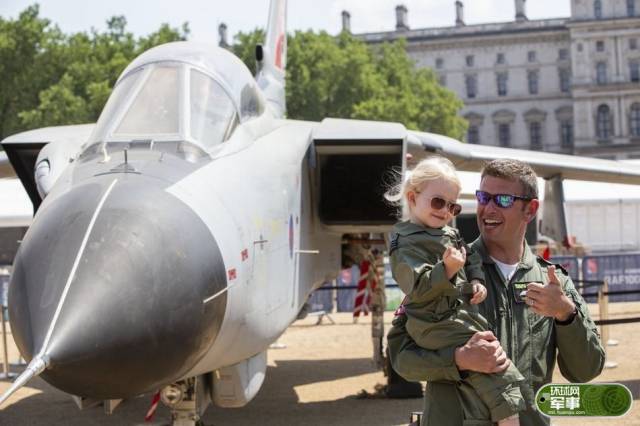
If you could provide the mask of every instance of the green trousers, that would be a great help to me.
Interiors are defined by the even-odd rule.
[[[519,384],[524,378],[512,363],[509,368],[501,373],[489,374],[470,372],[464,375],[463,380],[459,389],[460,402],[466,419],[486,420],[477,418],[487,411],[477,406],[482,403],[490,413],[491,421],[496,422],[515,414],[525,409],[525,404]],[[404,307],[407,316],[406,329],[411,338],[421,347],[431,350],[462,346],[478,331],[484,331],[488,329],[487,321],[477,312],[477,307],[465,303],[457,308],[448,318],[433,322],[426,320],[425,312],[414,312],[410,304]]]

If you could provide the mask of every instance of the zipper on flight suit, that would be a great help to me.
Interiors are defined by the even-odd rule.
[[[508,330],[507,337],[507,347],[502,349],[506,349],[507,354],[514,365],[515,365],[516,361],[515,357],[516,353],[513,342],[513,336],[515,335],[515,331],[513,317],[513,300],[514,296],[513,291],[513,283],[516,276],[517,276],[520,269],[520,262],[516,268],[516,269],[509,280],[504,277],[496,265],[496,268],[504,286],[506,299],[507,299],[504,310],[500,310],[501,316],[506,313],[506,321]]]
[[[512,341],[513,331],[511,301],[511,294],[510,292],[511,282],[517,273],[518,269],[513,273],[511,280],[507,280],[503,275],[498,266],[494,264],[495,271],[500,279],[502,286],[501,297],[508,299],[504,307],[498,307],[498,313],[500,318],[499,322],[500,324],[506,315],[506,336],[507,338],[506,347],[503,347],[509,358],[513,361],[511,354],[513,351],[513,345]],[[501,328],[499,323],[495,328]],[[499,338],[499,335],[495,337]]]
[[[516,364],[515,355],[515,349],[513,345],[514,327],[512,303],[513,289],[512,282],[518,271],[516,268],[516,270],[507,284],[506,293],[507,291],[507,318],[509,329],[508,341],[509,347],[508,351],[509,357],[514,365]]]
[[[514,308],[513,304],[515,299],[514,287],[513,283],[514,283],[516,277],[521,269],[521,263],[519,262],[511,278],[508,282],[506,287],[508,299],[507,307],[507,311],[509,328],[510,332],[508,338],[509,349],[507,353],[510,354],[510,358],[514,366],[517,362],[516,358],[517,354],[517,350],[514,346],[513,341],[516,331],[515,326],[515,322],[513,319]]]

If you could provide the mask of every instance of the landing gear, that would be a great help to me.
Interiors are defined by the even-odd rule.
[[[163,403],[171,410],[172,420],[172,426],[203,426],[204,424],[201,420],[201,416],[204,411],[211,401],[210,396],[210,377],[206,375],[180,381],[167,386],[162,389],[160,396]]]

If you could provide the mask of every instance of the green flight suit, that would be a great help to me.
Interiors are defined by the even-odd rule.
[[[484,275],[482,271],[482,260],[479,254],[466,247],[467,255],[466,263],[451,280],[447,277],[442,257],[447,247],[461,248],[464,244],[457,229],[446,226],[442,228],[430,228],[406,221],[397,224],[393,227],[390,254],[390,260],[393,276],[407,296],[403,302],[403,309],[407,318],[405,326],[409,335],[421,348],[434,350],[465,344],[476,332],[488,330],[488,323],[478,312],[478,307],[467,303],[471,295],[464,292],[472,292],[468,282],[474,279],[484,283]],[[489,408],[490,416],[482,419],[502,420],[525,409],[525,404],[518,384],[525,379],[512,365],[507,371],[496,374],[471,373],[464,379],[473,389],[462,402],[462,407],[468,418],[476,414],[475,405],[482,404]]]
[[[543,384],[550,383],[557,358],[562,375],[571,382],[588,382],[600,374],[605,363],[605,356],[596,327],[589,315],[588,307],[575,288],[567,273],[559,266],[555,270],[565,293],[576,305],[577,313],[568,324],[560,324],[552,318],[537,315],[517,299],[513,289],[520,283],[537,282],[548,283],[547,269],[550,263],[534,255],[526,243],[522,258],[511,280],[506,282],[488,253],[480,237],[471,245],[482,257],[488,295],[484,302],[479,305],[481,314],[488,320],[489,326],[500,342],[507,355],[526,379],[521,388],[526,401],[527,409],[519,414],[521,426],[550,425],[550,420],[535,409],[534,394]],[[454,360],[454,346],[433,351],[421,348],[408,336],[405,326],[406,317],[399,316],[394,319],[393,326],[388,335],[389,350],[393,367],[405,379],[413,381],[427,381],[422,425],[452,426],[467,425],[490,425],[491,421],[475,421],[464,417],[460,401],[465,399],[470,392],[470,388],[462,378],[465,374],[457,369]],[[488,418],[489,414],[484,405],[477,405],[477,414],[472,418]]]

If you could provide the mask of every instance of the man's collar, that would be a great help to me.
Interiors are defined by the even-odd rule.
[[[526,242],[525,240],[523,243],[524,245],[523,254],[518,266],[524,269],[531,269],[535,264],[536,257]],[[477,249],[481,256],[484,264],[495,264],[494,260],[490,256],[487,248],[481,236],[472,244],[477,248]]]

